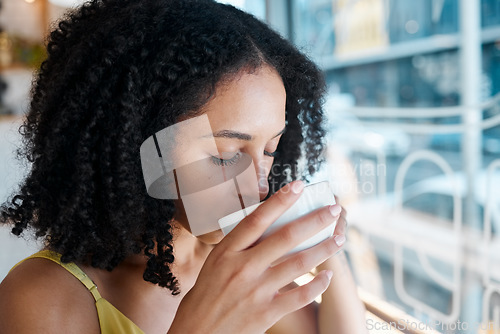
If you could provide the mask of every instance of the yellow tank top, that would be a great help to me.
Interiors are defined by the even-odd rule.
[[[21,263],[28,259],[35,258],[44,258],[52,261],[60,265],[77,278],[90,292],[94,297],[99,319],[101,334],[115,334],[119,333],[132,334],[145,334],[142,330],[105,299],[101,297],[94,282],[74,263],[62,263],[60,260],[61,255],[55,252],[44,250],[34,254],[18,263],[11,270]]]

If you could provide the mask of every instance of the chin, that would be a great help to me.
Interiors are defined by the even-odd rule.
[[[219,243],[224,237],[222,230],[217,230],[212,232],[197,236],[196,237],[197,239],[206,244],[211,245],[215,245]]]

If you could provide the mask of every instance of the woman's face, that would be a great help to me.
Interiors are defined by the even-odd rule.
[[[241,204],[246,207],[264,199],[269,191],[267,179],[274,159],[273,154],[276,150],[281,136],[285,129],[285,111],[286,93],[281,78],[274,69],[264,66],[251,73],[243,71],[233,79],[219,85],[213,98],[201,108],[202,115],[207,122],[192,122],[193,126],[186,126],[186,137],[196,138],[192,140],[181,140],[185,145],[175,153],[177,160],[187,162],[204,161],[197,170],[180,176],[179,184],[191,184],[192,189],[215,177],[207,176],[214,171],[222,171],[224,179],[240,164],[240,169],[237,183],[231,181],[231,175],[229,181],[193,195],[187,195],[176,201],[177,210],[176,221],[191,233],[193,226],[205,225],[216,226],[218,218],[242,208],[233,206]],[[200,234],[194,233],[201,241],[211,244],[217,243],[222,239],[223,235],[220,229],[216,230],[212,232]],[[228,212],[228,202],[237,201]],[[247,169],[243,166],[244,156],[249,164]],[[198,124],[210,124],[204,128]]]

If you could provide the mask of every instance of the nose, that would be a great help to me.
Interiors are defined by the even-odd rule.
[[[269,190],[269,184],[267,178],[267,173],[263,174],[259,174],[257,175],[258,179],[258,182],[259,196],[261,202],[268,194]]]
[[[242,196],[246,196],[253,199],[253,201],[259,200],[260,201],[264,200],[267,196],[269,192],[270,188],[268,180],[268,177],[271,170],[273,160],[268,157],[264,157],[260,154],[256,152],[257,153],[246,153],[244,154],[250,157],[253,165],[255,174],[246,174],[248,177],[239,180],[239,190]]]
[[[263,159],[259,159],[261,160],[254,160],[257,178],[258,183],[259,197],[261,202],[268,195],[269,191],[269,185],[268,178],[271,166],[271,162],[269,160],[269,162]]]

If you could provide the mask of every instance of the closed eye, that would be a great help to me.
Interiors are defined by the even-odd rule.
[[[269,156],[274,158],[277,157],[278,153],[278,151],[270,152],[264,150],[264,155]]]
[[[211,160],[213,164],[220,167],[221,166],[228,167],[226,166],[231,166],[237,163],[240,159],[242,155],[240,152],[236,152],[231,158],[225,159],[220,157],[212,156],[211,155]]]

